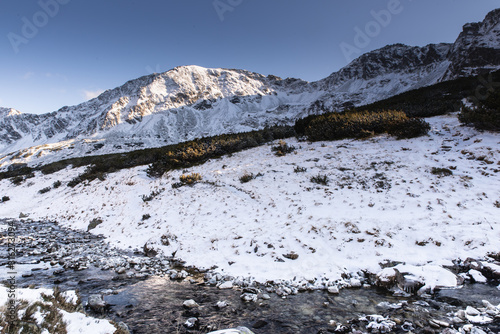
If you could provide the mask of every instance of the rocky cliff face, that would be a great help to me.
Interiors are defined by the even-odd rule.
[[[450,61],[450,66],[442,80],[447,80],[462,76],[466,76],[478,74],[485,71],[498,68],[500,64],[500,8],[489,13],[486,17],[483,22],[475,23],[469,23],[463,26],[463,30],[454,44],[448,57]]]
[[[466,24],[462,32],[454,44],[433,44],[422,47],[416,47],[400,44],[390,45],[363,55],[339,71],[322,80],[311,83],[298,79],[284,79],[274,76],[265,76],[244,70],[224,69],[209,69],[196,66],[178,67],[164,73],[148,75],[128,82],[121,86],[103,93],[96,98],[76,106],[64,107],[53,113],[38,115],[23,114],[11,109],[0,109],[0,168],[15,162],[45,162],[76,156],[126,151],[141,147],[155,147],[209,135],[232,132],[248,131],[274,124],[291,124],[294,119],[326,109],[338,110],[347,105],[361,105],[392,96],[416,88],[493,69],[500,68],[500,9],[488,14],[483,22]]]

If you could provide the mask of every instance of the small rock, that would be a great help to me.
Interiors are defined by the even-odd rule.
[[[225,301],[218,301],[216,305],[217,308],[222,309],[228,306],[227,302]]]
[[[339,290],[337,286],[331,286],[327,288],[328,292],[328,293],[333,294],[339,294]]]
[[[471,316],[475,316],[480,315],[480,312],[476,309],[474,307],[468,306],[467,307],[465,311],[466,314]]]
[[[230,281],[226,281],[228,282],[225,282],[219,285],[218,288],[222,290],[225,289],[232,289],[233,287],[233,283]]]
[[[107,304],[101,295],[94,294],[89,296],[87,304],[90,309],[95,312],[100,313],[104,313],[105,307],[106,309]]]
[[[186,308],[190,309],[196,307],[200,306],[193,300],[192,299],[184,301],[183,306]]]
[[[188,328],[193,328],[197,325],[198,321],[198,319],[193,317],[194,318],[191,318],[187,319],[187,321],[183,324]]]
[[[119,329],[125,334],[129,334],[130,332],[129,327],[123,322],[119,322],[117,326],[118,326],[118,330]]]
[[[356,288],[358,288],[362,287],[362,284],[360,280],[356,278],[351,278],[349,283],[351,287]]]
[[[477,270],[473,269],[470,269],[468,273],[473,280],[474,281],[480,283],[486,283],[487,281],[486,277],[484,277],[482,273]]]
[[[245,293],[241,295],[240,298],[246,302],[256,302],[257,300],[257,294],[249,293]]]
[[[115,272],[118,274],[124,274],[126,272],[126,268],[122,267],[121,267]]]
[[[441,321],[436,319],[432,319],[433,322],[437,324],[441,327],[449,327],[450,325],[450,324],[444,321]]]
[[[269,294],[262,294],[261,298],[264,300],[269,300],[271,298]]]

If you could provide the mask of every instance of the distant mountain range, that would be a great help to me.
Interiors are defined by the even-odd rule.
[[[130,151],[135,149],[161,146],[204,136],[253,130],[276,124],[290,124],[297,118],[327,110],[339,110],[352,105],[359,106],[399,94],[403,92],[444,81],[491,71],[500,68],[500,8],[489,13],[482,22],[466,24],[454,44],[432,44],[422,47],[395,44],[364,54],[339,71],[319,81],[311,82],[290,78],[284,79],[271,75],[267,76],[243,70],[229,69],[209,69],[196,66],[183,66],[158,74],[153,74],[132,80],[119,87],[104,92],[96,98],[75,106],[64,107],[55,112],[39,115],[22,113],[14,109],[0,108],[0,166],[4,169],[14,163],[27,163],[34,165],[78,156]]]

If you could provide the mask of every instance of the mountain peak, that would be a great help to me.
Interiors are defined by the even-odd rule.
[[[15,115],[20,115],[23,114],[19,111],[15,109],[11,108],[6,108],[0,107],[0,118],[6,117],[17,116]]]

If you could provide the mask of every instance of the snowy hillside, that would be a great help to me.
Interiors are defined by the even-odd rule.
[[[406,140],[397,140],[382,135],[371,139],[311,143],[288,140],[297,150],[283,157],[275,156],[269,145],[245,151],[191,168],[184,173],[200,173],[203,180],[192,186],[173,188],[182,172],[174,171],[159,179],[149,179],[143,166],[110,174],[105,181],[96,181],[70,188],[64,185],[80,173],[82,169],[68,169],[49,175],[39,174],[16,187],[7,179],[0,181],[0,193],[10,197],[9,201],[0,204],[3,217],[18,217],[21,212],[34,219],[49,219],[58,221],[63,225],[85,230],[93,219],[103,220],[92,232],[109,237],[109,241],[120,247],[141,249],[146,243],[186,261],[188,265],[209,268],[216,265],[222,273],[245,277],[252,276],[258,280],[326,277],[337,280],[341,274],[366,270],[376,273],[380,270],[380,263],[391,260],[416,265],[430,264],[445,265],[456,259],[479,258],[500,248],[500,228],[498,221],[500,194],[498,135],[479,132],[459,125],[456,115],[429,118],[432,128],[430,136]],[[311,176],[326,175],[330,182],[326,186],[311,182]],[[242,184],[239,178],[248,173],[261,176]],[[41,194],[40,190],[53,185],[57,181],[62,181],[62,186]]]
[[[273,75],[265,76],[243,70],[223,69],[209,69],[196,66],[178,67],[164,73],[148,75],[128,82],[122,86],[107,91],[96,98],[76,106],[64,107],[53,113],[38,115],[22,114],[4,111],[0,112],[0,169],[5,169],[13,163],[26,163],[33,165],[50,162],[72,157],[129,151],[140,148],[156,147],[204,136],[253,130],[276,124],[291,124],[295,119],[326,110],[340,110],[347,105],[362,105],[386,98],[409,90],[460,77],[500,68],[500,9],[489,13],[483,22],[467,24],[454,44],[440,44],[415,47],[398,44],[387,46],[361,56],[339,71],[319,81],[310,83],[299,79],[282,79]]]

